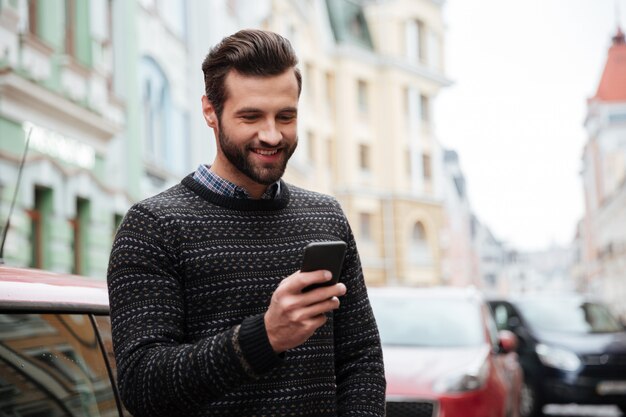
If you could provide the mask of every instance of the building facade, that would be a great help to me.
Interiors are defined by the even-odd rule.
[[[160,191],[177,182],[200,162],[212,159],[212,135],[203,123],[200,102],[204,90],[201,63],[210,46],[239,24],[254,8],[244,9],[240,16],[225,2],[207,2],[197,0],[1,0],[0,9],[0,224],[4,227],[13,198],[17,196],[3,255],[7,263],[104,278],[112,239],[117,226],[132,203]],[[20,185],[16,191],[20,164],[28,136],[29,144]]]
[[[442,258],[442,279],[445,284],[453,286],[466,286],[471,285],[478,286],[479,270],[479,255],[477,251],[476,238],[475,216],[473,215],[467,193],[467,182],[460,165],[459,155],[456,151],[444,150],[444,225],[441,242]]]
[[[582,275],[581,290],[596,294],[609,301],[620,314],[626,315],[626,305],[623,300],[626,299],[626,259],[626,43],[624,33],[618,28],[608,52],[606,63],[595,95],[588,102],[588,110],[585,125],[589,137],[583,151],[582,181],[585,199],[585,213],[578,229],[581,267],[577,268],[578,273]]]
[[[290,163],[285,179],[298,185],[335,195],[346,211],[358,243],[367,282],[374,284],[434,285],[443,283],[442,238],[446,224],[444,153],[436,138],[432,110],[438,91],[451,83],[444,74],[442,0],[261,0],[257,1],[141,0],[0,0],[0,223],[7,217],[28,132],[33,132],[4,256],[7,262],[104,278],[112,236],[131,203],[169,187],[201,163],[211,163],[215,154],[215,138],[203,121],[199,103],[204,90],[200,65],[209,48],[226,35],[246,26],[277,31],[291,40],[299,56],[304,82],[299,115],[299,146]]]
[[[129,199],[126,192],[110,182],[106,168],[109,149],[115,138],[123,132],[125,116],[125,104],[111,89],[114,71],[112,57],[111,3],[106,1],[15,1],[0,2],[0,153],[0,217],[4,227],[17,182],[20,162],[25,149],[26,139],[30,136],[30,147],[26,158],[4,254],[8,262],[53,270],[99,276],[104,276],[111,236],[115,228],[116,216],[123,213]]]
[[[348,0],[322,1],[273,1],[274,7],[289,13],[275,13],[267,27],[282,33],[292,40],[300,57],[304,80],[300,114],[299,150],[292,159],[286,178],[295,183],[336,196],[346,212],[357,240],[367,281],[371,284],[420,285],[441,284],[441,233],[444,225],[443,204],[444,193],[443,153],[437,141],[432,120],[432,103],[440,89],[450,84],[443,72],[443,37],[442,2],[433,0],[356,2]]]

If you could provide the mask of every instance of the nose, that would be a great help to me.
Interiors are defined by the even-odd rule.
[[[282,134],[273,120],[269,120],[258,133],[259,140],[264,143],[270,146],[277,146],[281,142],[282,138]]]

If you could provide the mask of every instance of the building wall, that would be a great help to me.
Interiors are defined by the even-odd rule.
[[[431,122],[432,115],[422,117],[421,96],[427,97],[431,105],[438,90],[448,83],[440,70],[441,64],[431,66],[424,62],[411,61],[405,51],[387,47],[396,43],[390,40],[399,33],[404,33],[406,22],[419,18],[430,27],[442,27],[440,7],[430,8],[431,2],[388,1],[369,4],[364,8],[372,39],[372,49],[345,42],[336,42],[334,48],[337,88],[337,98],[335,124],[338,139],[335,191],[351,222],[361,251],[366,279],[373,284],[433,285],[441,282],[440,232],[443,226],[440,153]],[[419,244],[412,244],[413,232],[418,222],[424,234]],[[423,155],[430,157],[429,175],[425,175]],[[366,164],[361,160],[364,147],[368,156]]]
[[[620,31],[613,39],[596,96],[588,101],[588,110],[585,125],[589,137],[583,153],[582,183],[585,197],[585,213],[579,227],[580,263],[573,268],[579,276],[581,290],[597,295],[609,301],[614,309],[622,315],[626,314],[626,305],[623,300],[626,295],[626,283],[623,278],[626,271],[626,181],[626,92],[612,74],[622,74],[624,67],[622,58],[626,52],[623,33]],[[604,97],[610,90],[612,97]]]
[[[35,1],[36,9],[29,9],[27,0],[0,1],[0,47],[6,52],[0,60],[0,221],[4,227],[17,181],[19,164],[30,126],[33,130],[4,255],[7,263],[23,266],[35,266],[62,272],[74,272],[104,279],[112,240],[116,227],[132,203],[164,189],[195,168],[197,161],[190,155],[199,156],[204,163],[212,160],[208,130],[202,123],[200,98],[204,92],[200,64],[209,47],[226,34],[209,25],[220,21],[223,27],[236,26],[237,15],[214,16],[205,1],[116,0]],[[161,114],[164,121],[158,158],[150,158],[146,145],[150,136],[145,114],[145,81],[156,77],[167,86],[168,99]],[[42,243],[37,250],[34,243],[37,229]],[[225,8],[228,2],[218,2]]]
[[[67,272],[72,268],[73,221],[78,208],[91,231],[83,241],[87,270],[76,271],[104,278],[112,233],[131,203],[168,187],[201,163],[211,163],[215,153],[214,137],[203,121],[199,102],[204,89],[200,65],[209,48],[225,36],[244,26],[274,30],[290,38],[299,56],[304,79],[299,118],[299,147],[284,178],[295,184],[336,196],[346,211],[358,243],[368,283],[430,285],[441,283],[441,231],[444,225],[441,151],[432,122],[432,104],[440,88],[450,84],[443,72],[443,24],[440,2],[398,0],[368,3],[363,10],[371,42],[357,43],[336,39],[330,15],[341,2],[270,0],[247,3],[221,1],[77,0],[77,29],[76,60],[67,60],[64,24],[65,0],[39,1],[39,35],[20,42],[19,34],[27,30],[28,8],[25,0],[14,2],[1,2],[0,44],[8,51],[0,61],[0,138],[0,213],[7,213],[25,136],[24,121],[33,123],[94,150],[94,164],[89,169],[42,151],[30,152],[9,237],[8,262],[23,265],[32,264],[30,211],[46,196],[44,268]],[[168,100],[163,110],[164,120],[152,118],[146,92],[146,83],[159,87],[165,84]],[[8,79],[28,85],[29,94],[16,95],[5,84]],[[48,98],[44,106],[37,106],[32,97]],[[161,127],[158,138],[150,135],[151,127]],[[35,187],[46,187],[44,194]],[[347,34],[352,25],[342,28]]]
[[[272,0],[272,14],[260,21],[260,27],[276,31],[290,39],[298,54],[303,75],[303,87],[299,111],[299,144],[285,175],[285,180],[304,187],[336,196],[347,214],[358,244],[366,280],[371,284],[435,285],[441,282],[440,234],[443,224],[442,156],[432,125],[432,103],[439,89],[450,83],[442,73],[443,59],[412,60],[405,49],[389,48],[391,37],[405,34],[407,22],[419,20],[438,37],[437,51],[441,52],[443,28],[440,3],[429,1],[393,1],[370,3],[363,10],[353,2],[303,1]],[[363,13],[371,39],[350,37],[351,22],[341,22],[337,15],[356,12],[360,8]],[[419,221],[425,235],[419,245],[411,244],[414,229]],[[427,100],[431,114],[422,117],[422,100]],[[424,175],[424,153],[430,160],[429,175]],[[419,259],[411,259],[416,251]]]
[[[454,286],[465,286],[475,284],[474,280],[478,277],[478,261],[474,239],[473,226],[474,218],[467,195],[467,184],[460,165],[459,156],[455,151],[447,150],[444,155],[444,225],[442,233],[442,277],[445,283]]]
[[[4,226],[16,187],[19,167],[28,137],[30,141],[4,254],[7,263],[25,266],[37,266],[52,270],[104,277],[114,225],[115,201],[127,199],[124,190],[108,186],[105,165],[109,144],[122,129],[124,108],[108,87],[111,79],[110,33],[106,21],[108,10],[104,1],[76,1],[72,13],[67,12],[64,1],[34,1],[36,7],[30,17],[26,1],[0,2],[0,43],[5,54],[0,64],[0,187],[4,190],[0,194],[1,220]],[[35,249],[35,230],[40,232],[40,245]],[[38,218],[40,227],[36,228]]]

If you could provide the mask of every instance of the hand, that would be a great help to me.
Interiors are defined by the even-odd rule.
[[[322,287],[303,293],[302,290],[309,285],[329,281],[333,275],[328,271],[320,270],[309,272],[298,271],[283,280],[273,294],[269,307],[264,317],[265,325],[270,344],[277,354],[302,344],[321,326],[325,324],[327,319],[325,313],[338,308],[340,303],[338,297],[346,294],[346,286],[341,283],[326,287]]]

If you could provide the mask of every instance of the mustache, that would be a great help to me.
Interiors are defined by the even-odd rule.
[[[282,138],[279,143],[273,144],[269,144],[262,140],[256,139],[253,143],[247,144],[246,147],[248,149],[274,150],[290,149],[290,145]],[[296,136],[294,144],[295,146],[298,142],[298,137]]]

